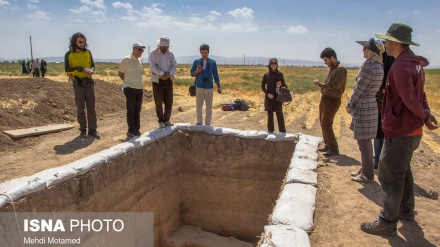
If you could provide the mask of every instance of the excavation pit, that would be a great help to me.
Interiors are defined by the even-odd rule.
[[[206,126],[179,125],[146,133],[142,136],[58,168],[50,169],[31,176],[7,182],[1,185],[0,212],[12,212],[14,209],[19,212],[154,212],[154,246],[201,246],[208,241],[215,241],[219,244],[224,243],[230,246],[255,246],[259,240],[266,225],[276,224],[274,205],[280,200],[281,190],[286,187],[285,183],[302,181],[301,185],[314,188],[311,193],[316,195],[316,164],[306,164],[316,162],[317,158],[310,154],[295,156],[294,152],[301,135],[288,134],[272,135],[259,131],[244,131]],[[308,173],[302,179],[288,173],[295,169],[300,173]],[[295,159],[303,159],[301,163],[309,167],[292,167]],[[312,141],[311,153],[315,152],[320,138]],[[314,210],[313,201],[310,208]]]

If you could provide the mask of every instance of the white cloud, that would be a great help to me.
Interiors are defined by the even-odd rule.
[[[39,0],[29,0],[29,2],[35,3],[39,3]]]
[[[207,16],[207,19],[212,22],[217,19],[218,16],[221,16],[221,13],[214,11],[210,11],[210,15]]]
[[[105,10],[106,8],[106,7],[103,0],[98,0],[94,1],[88,0],[81,0],[80,2],[87,5],[98,8],[99,9],[101,9]]]
[[[28,4],[27,7],[29,9],[37,9],[37,6],[33,4]]]
[[[112,6],[115,8],[122,8],[127,10],[130,11],[134,8],[133,7],[130,3],[123,3],[118,1],[118,2],[113,3]]]
[[[301,25],[297,26],[290,26],[287,30],[287,32],[294,33],[307,33],[308,31],[309,30],[305,27]]]
[[[83,6],[82,6],[78,8],[74,9],[70,9],[70,13],[71,12],[75,14],[81,14],[86,13],[91,11],[91,8],[85,5]]]
[[[233,16],[234,18],[243,23],[249,23],[252,21],[253,17],[253,10],[245,7],[244,7],[240,9],[236,9],[232,11],[229,11],[228,14],[229,15]]]
[[[49,12],[37,11],[33,14],[28,14],[27,17],[31,19],[44,20],[49,20],[49,16],[47,16],[51,13]]]
[[[257,26],[253,26],[252,22],[254,10],[244,7],[243,8],[230,11],[227,14],[235,18],[236,22],[226,23],[221,23],[220,25],[220,29],[224,31],[233,31],[250,32],[254,32],[258,31],[258,27]]]
[[[9,2],[4,0],[0,0],[0,7],[4,7],[10,5],[10,3]]]

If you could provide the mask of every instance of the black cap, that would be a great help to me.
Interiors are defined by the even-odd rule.
[[[372,39],[369,39],[369,41],[355,41],[364,47],[375,53],[380,54],[380,50],[376,45],[376,40],[375,42],[374,38],[370,38]]]

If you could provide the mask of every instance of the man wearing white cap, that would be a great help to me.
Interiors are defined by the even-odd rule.
[[[119,66],[119,70],[118,75],[123,81],[123,91],[126,97],[126,105],[127,113],[126,115],[128,128],[127,137],[130,138],[141,135],[140,130],[140,113],[142,104],[143,92],[142,76],[143,70],[143,66],[141,57],[143,52],[144,52],[145,46],[138,42],[135,42],[132,47],[132,53],[129,55],[123,58]]]
[[[438,129],[438,124],[434,116],[430,114],[429,107],[424,92],[424,83],[425,79],[424,72],[419,59],[408,46],[411,45],[420,46],[412,40],[412,28],[406,24],[394,23],[390,27],[385,35],[376,34],[376,37],[386,40],[386,48],[388,55],[396,58],[388,74],[382,106],[382,124],[385,140],[379,160],[378,176],[383,192],[383,209],[380,213],[378,218],[372,222],[363,222],[360,229],[369,234],[382,235],[397,235],[397,220],[415,221],[414,180],[410,164],[414,152],[419,146],[422,137],[423,125],[431,130]]]
[[[175,79],[176,66],[177,64],[173,53],[169,51],[170,41],[167,36],[162,36],[158,42],[157,48],[153,51],[151,53],[149,57],[149,64],[152,75],[151,80],[152,80],[154,99],[156,107],[156,113],[160,128],[173,125],[170,121],[173,99],[173,82]],[[165,109],[162,108],[164,104]]]

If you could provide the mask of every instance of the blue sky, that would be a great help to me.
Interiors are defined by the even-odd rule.
[[[440,66],[440,50],[438,46],[440,39],[440,0],[384,0],[380,1],[330,0],[287,0],[283,1],[271,0],[203,0],[168,0],[164,1],[132,0],[119,1],[107,0],[0,0],[0,58],[14,59],[30,57],[29,36],[32,36],[33,51],[34,57],[64,56],[68,48],[69,37],[74,33],[80,31],[86,35],[90,50],[95,58],[121,58],[131,52],[131,46],[134,42],[139,41],[154,48],[159,37],[166,34],[171,40],[171,49],[176,56],[199,55],[198,47],[204,42],[210,45],[212,55],[231,57],[255,56],[320,61],[319,54],[324,48],[329,46],[335,49],[342,63],[361,63],[363,59],[362,47],[355,40],[367,40],[376,33],[385,33],[392,22],[403,22],[414,27],[413,40],[421,44],[421,47],[412,47],[415,52],[428,58],[432,65]],[[142,57],[147,58],[147,51]]]

